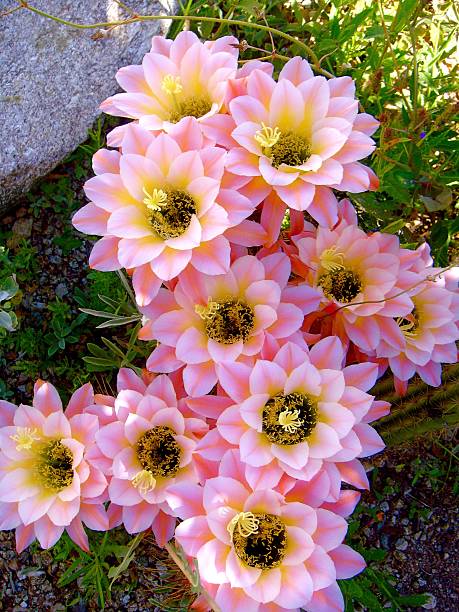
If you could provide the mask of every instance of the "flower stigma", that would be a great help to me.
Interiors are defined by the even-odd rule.
[[[205,331],[208,337],[217,342],[228,345],[233,344],[241,340],[244,342],[248,339],[254,327],[254,318],[255,316],[253,308],[239,298],[230,298],[216,302],[208,298],[207,306],[195,305],[195,311],[205,323]]]
[[[278,420],[280,425],[289,433],[295,433],[297,429],[299,429],[304,422],[299,418],[299,410],[292,410],[287,409],[279,414]]]
[[[300,443],[308,439],[317,424],[317,409],[314,403],[305,395],[297,392],[293,392],[286,395],[278,395],[268,400],[263,409],[262,416],[262,430],[270,442],[281,445],[289,446]]]
[[[252,512],[240,512],[233,517],[227,526],[227,530],[229,534],[233,537],[234,531],[237,527],[238,532],[242,537],[246,538],[252,535],[258,531],[259,521]]]
[[[237,523],[238,529],[234,528],[230,531],[232,520],[227,527],[231,535],[235,553],[241,561],[251,567],[264,570],[278,567],[282,562],[286,554],[287,542],[287,535],[285,526],[281,518],[275,515],[264,513],[241,513],[232,519],[237,519]],[[249,515],[247,524],[248,528],[239,530],[239,518],[241,514],[244,515]],[[242,522],[246,519],[242,517]]]
[[[156,480],[151,472],[148,470],[142,469],[144,470],[139,471],[131,481],[134,487],[139,489],[139,490],[143,495],[154,489],[156,485]]]
[[[343,253],[337,251],[336,244],[331,247],[323,251],[320,257],[320,261],[321,267],[329,272],[334,272],[344,268],[344,257]]]
[[[396,322],[405,337],[409,339],[416,336],[419,325],[419,317],[414,309],[413,312],[403,317],[397,318]]]
[[[168,200],[167,193],[160,189],[153,189],[151,195],[143,186],[143,192],[146,197],[142,200],[149,210],[154,211],[160,211],[162,207],[166,205]]]
[[[150,194],[144,189],[146,197],[143,201],[147,205],[149,223],[152,229],[164,240],[175,238],[184,234],[190,225],[193,215],[197,214],[196,202],[191,195],[184,191],[178,190],[160,189],[156,189]]]
[[[15,435],[10,436],[10,439],[17,443],[16,448],[17,451],[26,450],[30,450],[32,447],[35,441],[39,440],[38,431],[36,428],[21,427],[17,427]]]
[[[254,137],[256,141],[260,144],[262,148],[272,148],[278,141],[281,135],[281,130],[277,127],[274,128],[267,126],[262,121],[262,129],[257,131]]]
[[[161,84],[161,89],[170,95],[175,95],[181,93],[183,90],[183,86],[181,82],[180,76],[175,76],[171,74],[167,74],[167,75],[163,77]]]
[[[210,296],[208,298],[207,305],[205,306],[198,304],[195,305],[195,310],[196,314],[198,314],[201,319],[206,320],[211,320],[218,310],[220,306],[218,302],[214,302]]]

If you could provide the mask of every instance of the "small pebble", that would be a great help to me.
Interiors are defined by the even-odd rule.
[[[436,608],[437,602],[436,598],[433,594],[427,593],[425,594],[428,595],[429,599],[427,603],[423,604],[422,607],[424,609],[432,610]]]
[[[64,283],[59,283],[56,288],[55,291],[56,296],[60,298],[62,298],[66,295],[68,294],[68,289]]]
[[[395,543],[395,548],[400,551],[405,551],[408,547],[409,545],[407,541],[403,538],[399,538]]]

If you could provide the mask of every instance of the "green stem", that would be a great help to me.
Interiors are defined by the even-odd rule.
[[[142,22],[164,20],[179,21],[185,19],[189,21],[200,22],[206,22],[223,24],[255,29],[279,36],[297,45],[309,56],[316,71],[331,78],[335,76],[321,68],[319,59],[310,47],[293,36],[275,28],[265,25],[246,21],[223,18],[198,16],[168,15],[138,15],[119,21],[84,24],[77,23],[64,19],[41,10],[31,5],[24,0],[16,0],[21,8],[27,9],[45,18],[50,19],[60,24],[79,29],[93,29],[110,28],[137,22]]]
[[[195,587],[195,580],[192,573],[177,553],[174,546],[171,542],[166,542],[165,547],[169,554],[172,559],[193,587]],[[210,595],[205,589],[201,589],[201,593],[206,600],[210,608],[214,612],[221,612],[219,607]]]

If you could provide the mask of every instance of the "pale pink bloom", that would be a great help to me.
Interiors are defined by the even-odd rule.
[[[89,550],[87,537],[83,527],[83,523],[92,529],[104,530],[108,529],[108,519],[103,505],[107,484],[106,478],[101,471],[87,461],[87,454],[95,442],[98,420],[95,415],[84,414],[84,409],[94,403],[94,393],[89,383],[78,389],[72,396],[65,412],[57,391],[51,384],[39,380],[34,387],[33,406],[21,405],[17,407],[7,402],[0,402],[3,425],[0,430],[0,529],[16,529],[16,545],[19,553],[36,538],[44,549],[55,544],[64,531],[83,549]]]
[[[129,126],[127,130],[130,140],[123,143],[123,155],[116,151],[100,150],[94,157],[93,165],[97,175],[86,182],[85,190],[91,201],[73,216],[73,225],[82,232],[104,236],[95,245],[89,259],[90,266],[99,270],[134,269],[133,282],[139,304],[146,304],[155,296],[162,282],[174,278],[190,264],[196,269],[211,274],[221,274],[228,270],[230,261],[230,242],[223,234],[228,229],[238,225],[252,213],[253,207],[249,200],[230,188],[221,188],[226,152],[218,147],[203,147],[203,138],[195,119],[184,120],[185,129],[178,130],[174,137],[163,133],[155,137],[137,126]],[[259,231],[254,242],[259,245],[264,236]],[[237,233],[230,238],[237,240]],[[243,233],[243,224],[238,233]]]
[[[309,481],[328,463],[332,464],[327,486],[322,485],[325,495],[323,500],[335,499],[342,479],[334,464],[347,462],[376,453],[385,446],[376,431],[363,421],[372,406],[374,398],[366,392],[375,382],[378,368],[376,364],[369,363],[343,367],[345,356],[342,345],[337,337],[327,337],[316,344],[308,351],[288,342],[269,360],[258,360],[250,367],[242,363],[223,363],[216,366],[219,383],[234,403],[223,411],[216,422],[219,434],[228,442],[239,447],[242,459],[246,465],[246,477],[252,486],[276,487],[284,473],[295,479]],[[205,436],[200,445],[208,449]]]
[[[238,41],[233,37],[223,37],[214,42],[202,43],[194,33],[187,31],[179,34],[174,41],[159,36],[153,37],[151,51],[144,56],[141,65],[134,65],[121,68],[116,75],[118,83],[127,92],[114,95],[103,102],[100,107],[105,112],[112,115],[137,119],[142,127],[151,130],[169,130],[184,117],[195,116],[203,125],[221,110],[225,100],[229,80],[235,76],[237,67]]]
[[[419,276],[402,268],[401,259],[405,250],[400,249],[397,237],[387,234],[367,234],[356,226],[340,223],[334,230],[319,227],[315,237],[305,237],[296,241],[300,260],[308,270],[306,280],[323,294],[323,311],[311,316],[307,323],[310,327],[306,331],[316,330],[324,335],[337,334],[346,345],[350,340],[360,349],[366,352],[374,351],[382,340],[390,344],[397,343],[392,333],[392,317],[403,317],[411,312],[413,304],[408,292],[402,291],[420,280]]]
[[[123,523],[128,533],[136,533],[153,527],[158,543],[163,544],[172,536],[175,520],[168,503],[168,488],[173,484],[185,481],[198,482],[198,474],[193,461],[193,455],[197,440],[209,429],[205,422],[197,418],[184,416],[180,410],[174,386],[167,376],[157,376],[147,387],[140,378],[124,370],[117,383],[124,388],[116,396],[114,407],[116,418],[100,429],[96,436],[97,447],[106,460],[102,465],[109,479],[108,495],[113,507],[111,512],[119,518],[112,517],[113,524]],[[100,465],[100,457],[94,457],[95,464]]]
[[[253,256],[242,256],[233,263],[229,272],[223,275],[211,276],[195,272],[189,269],[181,275],[173,292],[162,289],[154,302],[142,310],[148,319],[138,336],[142,339],[155,339],[160,343],[147,360],[147,368],[152,371],[169,372],[184,366],[183,377],[185,389],[190,396],[200,396],[209,392],[217,381],[215,365],[222,362],[244,361],[251,363],[270,339],[286,339],[299,330],[305,313],[315,310],[319,301],[318,292],[306,285],[295,287],[286,287],[291,270],[288,257],[280,252],[260,260]]]
[[[384,341],[377,347],[376,356],[388,358],[389,365],[397,381],[401,381],[400,390],[404,388],[404,384],[417,372],[425,383],[434,386],[441,386],[441,363],[455,363],[457,359],[457,351],[456,342],[459,338],[457,323],[459,316],[458,302],[454,293],[441,286],[442,280],[436,281],[425,281],[411,297],[414,305],[413,311],[402,317],[391,320],[393,335],[398,337],[399,346],[390,345]]]
[[[247,77],[247,93],[232,100],[229,105],[231,115],[237,125],[231,136],[241,146],[231,149],[228,159],[228,170],[236,174],[263,178],[266,197],[273,189],[277,197],[268,199],[263,205],[275,210],[287,206],[296,210],[308,210],[322,225],[334,225],[337,220],[337,210],[329,211],[333,201],[332,188],[353,192],[359,192],[377,188],[378,182],[373,172],[357,161],[371,154],[375,145],[370,136],[378,127],[378,122],[367,114],[358,114],[358,102],[354,99],[355,85],[350,77],[341,77],[328,80],[321,76],[314,76],[306,60],[296,57],[289,61],[280,73],[278,82],[261,70],[255,70]]]
[[[234,451],[229,451],[222,460],[218,477],[207,480],[203,487],[186,483],[172,488],[171,495],[175,510],[184,521],[176,528],[175,538],[190,557],[196,558],[203,581],[211,586],[210,591],[223,612],[240,609],[257,611],[270,610],[314,609],[314,594],[327,589],[337,589],[336,578],[354,575],[363,569],[365,564],[360,555],[341,545],[348,527],[343,517],[328,510],[311,506],[303,502],[287,500],[280,492],[263,489],[253,490],[244,477],[243,465]]]

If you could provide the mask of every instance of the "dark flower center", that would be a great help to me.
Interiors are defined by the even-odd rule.
[[[254,312],[252,307],[239,299],[230,299],[219,302],[210,302],[201,316],[205,319],[205,330],[208,337],[222,344],[233,344],[241,340],[245,342],[248,338],[254,327]]]
[[[287,538],[285,526],[281,519],[275,515],[260,513],[254,513],[253,516],[258,522],[258,527],[256,531],[247,536],[242,534],[236,525],[232,535],[232,540],[235,552],[240,559],[250,567],[261,569],[269,569],[280,566],[285,555],[287,544]]]
[[[325,295],[330,298],[343,303],[349,303],[356,297],[361,290],[362,284],[358,275],[352,271],[344,268],[333,270],[320,277],[318,283],[323,289]]]
[[[290,132],[286,132],[281,134],[276,143],[271,147],[270,154],[273,167],[278,168],[282,163],[290,166],[298,166],[306,162],[309,158],[311,154],[311,147],[307,140],[302,136]]]
[[[143,468],[148,471],[155,477],[172,477],[176,475],[180,468],[181,450],[174,437],[174,432],[169,426],[156,426],[143,434],[137,442],[136,449],[138,459]]]
[[[192,196],[185,192],[177,190],[165,190],[164,192],[167,196],[166,202],[153,211],[150,207],[148,213],[148,218],[151,226],[158,235],[164,239],[168,239],[181,236],[188,228],[190,224],[192,216],[197,212],[196,204]]]
[[[179,122],[182,118],[190,116],[197,118],[202,117],[210,111],[212,107],[212,102],[206,97],[189,96],[181,100],[177,100],[175,109],[171,111],[169,121],[173,123]]]
[[[38,454],[39,458],[37,469],[39,477],[43,486],[55,492],[59,492],[71,484],[74,476],[72,467],[73,459],[73,455],[70,449],[58,440],[53,440],[43,445]]]
[[[294,392],[284,396],[280,395],[272,398],[267,402],[263,409],[262,418],[262,430],[270,441],[276,444],[285,445],[292,445],[300,443],[306,440],[311,434],[317,423],[317,410],[315,406],[308,397],[300,393]]]

